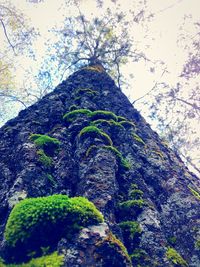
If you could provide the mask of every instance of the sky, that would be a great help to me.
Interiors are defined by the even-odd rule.
[[[141,97],[151,90],[156,83],[163,82],[167,82],[170,86],[175,87],[179,78],[183,65],[187,58],[189,52],[183,48],[191,43],[191,38],[195,33],[194,22],[200,20],[200,0],[146,0],[146,11],[145,16],[154,15],[148,19],[145,19],[144,22],[136,23],[129,30],[130,36],[131,34],[137,47],[144,51],[146,56],[150,61],[141,60],[138,62],[131,62],[122,68],[126,80],[130,85],[122,89],[132,102]],[[37,74],[41,64],[45,58],[46,40],[53,44],[55,40],[52,34],[49,30],[53,27],[59,28],[65,17],[70,16],[78,15],[78,10],[71,4],[73,0],[10,0],[10,2],[23,12],[26,16],[30,25],[34,26],[38,30],[40,34],[35,41],[33,46],[37,55],[37,60],[34,61],[27,57],[23,56],[19,56],[16,63],[16,83],[20,88],[20,83],[24,82],[25,71],[31,67],[32,75]],[[118,0],[115,6],[112,0],[104,0],[104,8],[109,7],[113,10],[117,8],[126,12],[131,9],[136,14],[141,10],[144,0]],[[96,0],[77,0],[82,13],[89,19],[96,16],[101,17],[105,9],[96,8]],[[145,114],[145,108],[138,101],[136,106]],[[190,122],[195,131],[200,132],[200,126]],[[16,110],[10,114],[16,116],[21,106],[16,106]],[[187,36],[186,40],[181,40],[181,34]],[[189,88],[185,87],[185,96],[189,92]],[[55,79],[54,88],[60,81]],[[0,41],[3,37],[2,33],[0,30]],[[133,79],[128,78],[130,74],[133,75]],[[0,42],[0,50],[3,43],[4,42]]]

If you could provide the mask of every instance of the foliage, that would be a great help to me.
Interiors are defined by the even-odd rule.
[[[187,263],[182,257],[175,249],[168,247],[166,254],[167,259],[173,263],[178,266],[185,267],[189,265]]]
[[[123,231],[127,233],[130,237],[131,239],[135,239],[134,238],[136,234],[140,234],[142,232],[142,228],[141,230],[139,223],[135,221],[124,221],[118,224]]]
[[[87,115],[87,116],[92,112],[88,109],[77,109],[72,111],[71,111],[67,113],[63,116],[63,119],[67,122],[71,122],[75,119],[77,118],[75,117],[82,115]]]
[[[131,255],[130,256],[130,257],[133,262],[133,263],[138,264],[141,264],[142,261],[148,261],[148,256],[146,251],[142,249],[138,248],[136,249],[135,249]],[[140,265],[136,265],[138,266]]]
[[[58,240],[61,236],[66,235],[67,231],[71,232],[80,228],[80,227],[99,223],[103,221],[103,217],[99,211],[95,208],[94,204],[83,197],[78,197],[70,198],[65,195],[54,195],[46,197],[31,198],[20,201],[11,212],[6,225],[5,234],[5,238],[9,246],[14,247],[21,244],[27,244],[36,239],[37,241],[37,246],[51,245],[52,239],[53,237],[53,241]],[[51,232],[55,232],[57,236],[52,237]]]
[[[113,143],[112,142],[111,138],[104,132],[98,128],[94,126],[89,126],[85,127],[81,130],[79,134],[79,138],[84,138],[89,136],[92,137],[99,137],[105,141],[110,145],[112,146]]]
[[[135,130],[136,127],[134,123],[126,120],[122,120],[118,123],[121,123],[119,124],[126,128],[134,128]]]
[[[54,253],[37,258],[35,258],[31,260],[27,263],[21,264],[13,264],[3,265],[0,267],[59,267],[63,266],[64,261],[63,257],[64,259],[63,255],[58,255],[57,251],[56,253],[55,251]]]

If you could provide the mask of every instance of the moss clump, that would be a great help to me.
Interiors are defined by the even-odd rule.
[[[143,195],[144,194],[142,190],[136,189],[132,189],[131,191],[130,189],[129,196],[131,199],[142,199]]]
[[[127,119],[125,117],[121,116],[117,116],[117,121],[121,122],[122,121],[127,121]]]
[[[37,153],[39,157],[39,161],[46,167],[51,167],[53,163],[52,159],[50,158],[52,157],[47,156],[44,151],[45,150],[39,149],[37,152]]]
[[[114,147],[112,146],[104,146],[102,147],[113,152],[117,158],[119,163],[119,166],[123,169],[129,170],[131,167],[131,165],[127,159],[122,156],[121,152]]]
[[[134,123],[126,120],[127,121],[120,121],[119,124],[123,126],[125,128],[134,128],[135,130],[136,127]]]
[[[133,133],[133,136],[134,140],[135,140],[140,143],[144,145],[145,145],[145,143],[142,138],[137,135],[138,134]]]
[[[46,174],[46,176],[50,183],[54,186],[58,185],[57,184],[56,180],[54,178],[51,174]]]
[[[48,148],[48,149],[50,148],[54,150],[58,148],[61,142],[58,139],[54,138],[51,137],[47,135],[37,134],[33,134],[30,136],[30,140],[34,142],[36,145],[37,146],[44,149]]]
[[[138,222],[134,221],[126,221],[122,222],[118,224],[120,227],[124,232],[125,233],[129,235],[129,237],[133,240],[135,236],[141,233],[142,231]]]
[[[63,255],[59,255],[57,254],[59,253],[55,252],[49,255],[44,256],[30,260],[28,263],[20,264],[16,264],[0,265],[2,267],[59,267],[63,266],[64,262],[64,257]]]
[[[117,116],[112,112],[104,110],[98,110],[94,111],[88,115],[92,118],[92,120],[102,119],[111,120],[111,119],[115,121],[117,121]]]
[[[87,94],[88,95],[95,96],[93,95],[98,95],[98,92],[89,88],[86,88],[82,89],[78,89],[76,92],[76,94],[81,95]]]
[[[166,255],[167,259],[177,266],[186,267],[188,266],[187,262],[183,259],[181,255],[174,249],[170,247],[169,247],[166,252]]]
[[[197,240],[195,244],[195,246],[199,251],[200,249],[200,240]]]
[[[85,127],[81,130],[79,134],[79,138],[90,137],[98,137],[102,139],[107,143],[112,146],[112,141],[110,137],[104,132],[95,126],[89,126]]]
[[[135,249],[131,255],[130,256],[130,257],[132,261],[135,265],[133,266],[142,266],[137,264],[140,264],[148,262],[149,258],[147,252],[145,250],[137,248],[138,249]]]
[[[200,200],[200,193],[193,189],[189,186],[188,187],[193,195],[195,198],[196,196],[196,199]]]
[[[87,116],[92,113],[89,109],[78,109],[74,110],[65,114],[63,117],[63,119],[67,122],[71,122],[77,118],[77,117],[81,115],[85,115]]]
[[[109,232],[107,236],[103,241],[99,242],[98,246],[103,246],[101,245],[105,244],[109,245],[107,246],[116,250],[125,257],[127,261],[130,265],[128,266],[132,266],[130,257],[129,256],[126,248],[122,242],[117,238],[116,237],[116,236],[111,233],[113,232]]]
[[[135,200],[135,199],[133,200],[128,200],[120,203],[119,205],[121,209],[125,210],[129,210],[131,208],[138,208],[136,207],[140,208],[143,208],[144,204],[145,206],[145,201],[142,199]]]
[[[37,244],[37,248],[42,246],[44,247],[50,245],[64,236],[69,232],[73,232],[75,230],[80,229],[80,227],[99,223],[103,221],[103,217],[93,204],[84,197],[78,197],[70,198],[65,195],[54,195],[46,197],[31,198],[20,201],[11,212],[6,225],[5,234],[5,238],[9,246],[14,247],[19,245]],[[55,232],[55,236],[51,234]]]
[[[173,245],[177,242],[177,238],[175,236],[171,236],[173,237],[170,237],[167,239],[170,244]]]
[[[102,125],[108,126],[106,125],[118,127],[122,129],[124,129],[124,127],[119,123],[111,119],[111,120],[102,119],[98,119],[98,120],[93,121],[89,124],[96,126],[96,125],[100,125],[104,126]]]

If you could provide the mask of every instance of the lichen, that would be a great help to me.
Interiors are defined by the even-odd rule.
[[[78,109],[71,111],[67,113],[63,116],[63,119],[67,122],[71,122],[77,118],[77,117],[81,115],[85,115],[87,116],[92,113],[89,109]]]
[[[31,198],[20,201],[11,212],[6,225],[5,234],[5,238],[9,246],[14,247],[21,244],[27,244],[37,238],[37,244],[41,246],[46,245],[50,245],[52,241],[51,238],[58,240],[64,233],[76,230],[80,227],[103,222],[103,217],[93,204],[84,197],[78,197],[70,198],[65,195],[54,195],[46,197]],[[50,235],[54,231],[55,236]]]
[[[79,135],[78,135],[81,140],[81,138],[90,137],[98,137],[102,139],[107,143],[112,146],[112,144],[113,144],[111,139],[108,134],[107,134],[95,126],[87,126],[85,127],[80,131]]]
[[[187,263],[182,257],[174,248],[168,247],[167,252],[166,250],[166,255],[167,259],[173,263],[174,265],[175,263],[175,266],[187,267],[188,265]]]

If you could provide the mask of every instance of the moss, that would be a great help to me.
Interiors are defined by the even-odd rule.
[[[75,94],[82,95],[86,94],[91,95],[93,96],[96,95],[100,94],[96,91],[89,88],[85,88],[83,89],[79,89],[75,92],[77,93]]]
[[[119,122],[123,121],[127,121],[127,119],[125,117],[121,116],[117,116],[117,121]]]
[[[80,131],[79,136],[80,139],[86,137],[90,136],[91,137],[98,137],[102,139],[107,143],[112,146],[112,141],[110,137],[104,132],[98,128],[94,126],[88,126],[86,127],[85,127]]]
[[[63,119],[67,122],[71,122],[77,118],[77,117],[81,115],[85,115],[87,116],[91,113],[93,113],[88,109],[77,109],[72,111],[71,111],[67,113],[63,116]]]
[[[126,128],[132,128],[132,126],[135,130],[136,127],[134,123],[129,121],[120,121],[119,124]]]
[[[88,157],[92,150],[95,149],[96,149],[100,148],[112,151],[117,158],[118,163],[120,168],[123,169],[128,170],[132,167],[131,166],[128,160],[122,156],[121,152],[116,148],[112,146],[105,146],[107,145],[99,146],[99,147],[95,145],[91,145],[87,150],[86,152],[86,156]]]
[[[133,262],[136,266],[136,264],[141,264],[143,262],[148,261],[148,257],[149,259],[147,252],[145,250],[137,248],[137,249],[134,250],[132,254],[130,254],[130,257]]]
[[[118,224],[123,231],[129,235],[132,240],[134,239],[134,238],[137,234],[141,234],[142,231],[138,222],[134,221],[125,221],[123,222],[122,222]]]
[[[70,198],[65,195],[54,195],[46,197],[31,198],[20,201],[11,212],[6,225],[5,234],[5,238],[9,246],[14,247],[21,244],[28,245],[37,241],[37,246],[47,246],[56,240],[56,241],[68,232],[75,230],[80,227],[99,223],[103,221],[103,217],[93,204],[84,197],[78,197]],[[52,236],[51,232],[55,232],[55,236]]]
[[[197,240],[195,244],[195,246],[199,251],[200,249],[200,240]]]
[[[69,107],[69,111],[72,111],[77,110],[77,106],[76,105],[72,105]]]
[[[166,252],[166,255],[167,259],[177,266],[185,267],[188,266],[187,262],[183,259],[181,255],[173,248],[169,247]]]
[[[145,204],[144,200],[143,199],[140,199],[136,200],[128,200],[121,203],[120,202],[120,207],[123,209],[129,209],[133,207],[133,208],[137,207],[142,208]]]
[[[107,242],[109,242],[109,246],[113,247],[117,246],[120,250],[120,251],[126,258],[129,263],[131,263],[131,260],[129,256],[126,248],[122,242],[114,235],[110,232],[109,232],[107,237],[105,238],[103,242],[109,241]]]
[[[63,255],[59,255],[57,254],[59,253],[55,252],[49,255],[44,256],[37,258],[35,258],[31,260],[27,263],[21,264],[16,264],[0,265],[2,267],[59,267],[63,266],[64,262],[64,257]]]
[[[46,174],[46,176],[50,183],[54,186],[58,185],[57,184],[56,180],[54,178],[51,174]]]
[[[168,238],[168,242],[172,245],[176,244],[177,240],[178,239],[174,236]]]
[[[39,149],[37,152],[37,153],[39,157],[39,161],[46,167],[51,167],[53,163],[52,159],[50,158],[52,157],[47,156],[44,151],[43,149]]]
[[[114,147],[112,146],[104,146],[102,147],[113,152],[117,158],[119,163],[119,166],[123,169],[129,170],[131,167],[131,166],[128,160],[122,156],[121,152]]]
[[[145,143],[142,138],[137,135],[138,134],[133,133],[133,136],[134,140],[135,140],[140,143],[144,145],[145,145]]]
[[[119,123],[111,119],[111,120],[102,119],[98,119],[98,120],[93,121],[89,124],[96,126],[94,125],[106,125],[118,127],[122,129],[124,129],[124,127]]]
[[[142,199],[143,195],[144,194],[142,190],[136,189],[132,189],[131,191],[130,189],[129,196],[131,199]]]
[[[30,140],[33,141],[36,145],[37,146],[44,149],[49,148],[47,149],[52,149],[54,150],[58,148],[61,142],[58,139],[54,138],[51,137],[47,135],[37,134],[33,134],[30,136]]]
[[[200,199],[200,193],[193,189],[189,186],[188,187],[195,198],[196,197],[199,201]]]
[[[88,115],[92,118],[92,120],[102,119],[111,120],[111,119],[115,121],[117,121],[117,117],[113,112],[104,110],[98,110],[94,111]]]

